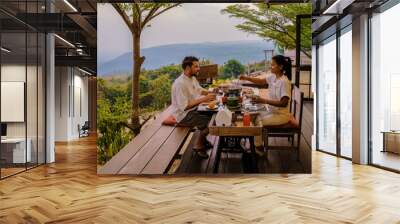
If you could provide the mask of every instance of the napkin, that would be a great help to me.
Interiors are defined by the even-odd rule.
[[[226,107],[223,109],[218,111],[215,121],[217,126],[231,126],[232,122],[232,112]]]

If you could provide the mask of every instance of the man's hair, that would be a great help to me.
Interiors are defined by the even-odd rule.
[[[193,56],[188,56],[184,58],[182,62],[182,69],[184,69],[188,66],[190,67],[192,66],[194,61],[197,61],[198,63],[199,59]]]

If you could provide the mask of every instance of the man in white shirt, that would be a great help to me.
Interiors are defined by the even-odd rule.
[[[173,111],[172,114],[175,118],[178,124],[178,125],[196,127],[201,131],[201,135],[197,140],[193,148],[201,158],[208,158],[208,154],[206,153],[207,143],[206,137],[208,134],[208,124],[210,120],[209,116],[197,112],[196,107],[201,103],[210,101],[215,99],[215,94],[208,93],[208,91],[202,88],[197,81],[196,77],[200,69],[199,64],[199,60],[195,57],[189,56],[184,58],[182,63],[183,73],[173,82],[171,95]]]

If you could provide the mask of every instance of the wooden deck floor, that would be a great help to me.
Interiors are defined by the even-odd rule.
[[[354,165],[350,161],[313,151],[313,174],[230,175],[223,177],[143,177],[115,176],[101,177],[96,175],[96,145],[95,138],[84,138],[79,141],[56,145],[56,163],[42,166],[10,178],[0,181],[0,223],[212,223],[386,223],[400,223],[400,179],[400,175],[369,166]]]
[[[305,102],[304,107],[302,132],[300,148],[301,146],[301,158],[299,162],[296,158],[296,153],[288,151],[268,151],[268,155],[258,156],[259,173],[307,173],[311,172],[311,137],[313,130],[313,104],[310,102]],[[206,160],[201,159],[189,148],[187,151],[181,152],[181,159],[175,161],[169,173],[188,174],[212,174],[215,161],[216,151],[216,147],[218,143],[218,137],[212,136],[208,139],[214,143],[215,148],[208,152],[210,158]],[[241,153],[222,153],[218,174],[235,173],[245,173],[250,165],[251,162],[247,155],[243,157]],[[271,144],[288,144],[287,139],[271,139]]]

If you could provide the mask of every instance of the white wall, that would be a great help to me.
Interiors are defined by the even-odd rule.
[[[26,72],[25,69],[26,69],[25,65],[2,65],[1,68],[1,81],[16,81],[25,82],[25,76]],[[25,137],[25,123],[23,122],[7,122],[7,137]],[[3,110],[7,110],[7,108],[0,108]]]
[[[2,82],[23,82],[26,86],[26,101],[23,99],[25,98],[24,93],[25,89],[21,89],[17,90],[19,94],[22,94],[22,107],[17,108],[5,107],[2,102],[3,107],[1,108],[2,114],[7,113],[16,113],[19,109],[18,113],[22,113],[22,121],[14,122],[5,122],[7,125],[7,138],[23,138],[27,137],[30,143],[29,148],[31,149],[32,161],[36,162],[37,158],[39,163],[44,163],[45,158],[44,153],[45,148],[44,137],[45,132],[44,129],[45,122],[43,108],[44,110],[44,90],[43,75],[41,67],[32,66],[28,65],[27,67],[23,64],[2,64],[1,68]],[[6,95],[2,95],[2,98],[11,98]],[[2,94],[7,94],[4,89],[2,89]],[[26,121],[24,116],[26,111]]]
[[[68,102],[69,98],[68,93],[68,87],[70,83],[70,78],[68,75],[68,67],[56,67],[55,70],[55,128],[55,141],[68,141],[68,118],[69,114],[68,109]]]
[[[36,73],[36,67],[31,66],[25,67],[25,65],[10,65],[4,64],[6,65],[2,65],[1,70],[1,81],[8,82],[12,82],[16,81],[19,82],[25,82],[26,68],[28,73],[28,74],[35,73]],[[25,122],[7,122],[7,136],[10,137],[25,137]],[[27,96],[30,97],[36,97],[36,88],[33,94],[28,91]],[[34,120],[31,116],[31,114],[27,114],[28,118],[28,121]],[[27,99],[28,103],[32,101],[32,99]],[[2,108],[2,110],[7,110],[7,108]],[[36,114],[33,115],[36,116]]]
[[[56,67],[55,98],[55,123],[56,127],[55,138],[56,141],[68,141],[79,138],[78,125],[82,126],[88,119],[88,78],[81,72],[75,68],[69,67]]]

